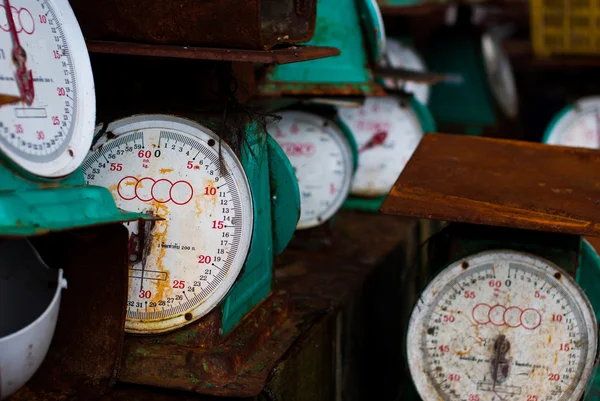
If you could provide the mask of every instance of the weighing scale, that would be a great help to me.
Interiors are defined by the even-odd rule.
[[[6,4],[2,10],[11,9],[11,14],[4,26],[4,49],[13,49],[11,55],[6,54],[3,73],[6,78],[0,82],[2,106],[0,110],[1,129],[0,142],[3,163],[0,167],[0,185],[4,191],[0,199],[6,211],[0,224],[0,233],[7,235],[29,235],[140,218],[137,214],[125,214],[117,209],[108,190],[98,187],[86,186],[80,166],[90,146],[94,132],[95,104],[93,76],[84,40],[74,15],[67,1],[55,0],[43,3],[31,0],[14,5]],[[15,58],[14,64],[8,61]]]
[[[153,223],[129,223],[129,290],[125,328],[127,333],[119,381],[200,392],[227,391],[229,382],[214,384],[222,379],[224,365],[233,373],[249,358],[248,349],[258,348],[269,334],[256,326],[257,337],[247,341],[242,348],[230,347],[228,340],[240,335],[255,335],[245,327],[233,330],[253,308],[259,308],[271,292],[273,255],[282,252],[295,230],[300,212],[300,195],[292,167],[282,150],[252,119],[247,121],[244,138],[233,145],[217,134],[219,125],[211,118],[183,118],[175,115],[139,114],[113,121],[99,137],[83,165],[88,182],[108,188],[119,206],[127,210],[159,216],[164,220]],[[164,354],[175,355],[182,346],[187,348],[192,358],[205,367],[201,374],[183,360],[163,358]],[[216,388],[204,390],[197,387],[197,381],[205,382]],[[154,368],[158,358],[164,371]],[[219,356],[215,356],[214,349],[221,349]]]
[[[518,115],[518,96],[513,74],[509,60],[501,47],[501,43],[495,31],[482,32],[470,23],[470,11],[459,13],[457,25],[452,27],[443,27],[431,38],[426,59],[427,66],[433,71],[454,76],[453,80],[441,82],[432,87],[428,105],[438,125],[445,130],[457,130],[462,133],[480,135],[484,130],[498,125],[501,120],[513,121]]]
[[[412,96],[407,103],[394,95],[386,97],[369,97],[360,108],[338,108],[340,118],[349,128],[358,145],[358,167],[353,180],[350,193],[353,196],[346,200],[344,207],[348,209],[359,209],[373,211],[377,211],[388,193],[425,133],[435,132],[435,123],[427,108]]]
[[[340,209],[350,190],[351,183],[357,164],[357,150],[356,143],[345,124],[335,117],[335,113],[331,109],[328,117],[326,113],[319,114],[314,111],[285,110],[276,113],[281,117],[280,121],[269,124],[267,128],[269,133],[281,146],[293,166],[301,194],[301,215],[296,229],[308,229],[324,224]]]
[[[590,164],[593,151],[582,149],[575,150],[525,142],[439,134],[430,134],[425,137],[382,206],[382,212],[451,222],[429,241],[428,270],[433,278],[416,302],[408,326],[406,350],[412,380],[422,400],[452,399],[483,400],[524,398],[530,400],[577,399],[590,397],[598,391],[595,382],[598,339],[596,289],[588,285],[597,282],[600,274],[598,259],[581,235],[600,236],[596,223],[600,217],[594,203],[599,196]]]
[[[0,28],[5,32],[0,37],[3,45],[0,55],[3,78],[0,82],[0,180],[2,212],[0,223],[0,235],[7,237],[30,237],[93,226],[142,219],[154,219],[140,214],[121,212],[105,188],[86,185],[80,166],[90,146],[94,133],[95,107],[94,80],[84,39],[68,1],[60,0],[36,1],[32,0],[16,1],[5,0],[0,11]],[[14,351],[25,345],[32,358],[21,372],[5,371],[8,384],[0,382],[2,398],[7,396],[30,379],[46,355],[50,341],[54,334],[58,305],[58,301],[49,304],[43,313],[16,332],[3,333],[2,342],[9,341]],[[62,277],[63,263],[39,278],[56,290],[56,300],[66,283]],[[23,252],[30,252],[29,259],[38,258],[41,264],[45,264],[37,253],[37,247],[27,246]],[[24,274],[4,274],[4,280],[24,281],[28,275]],[[77,282],[78,272],[65,269],[65,275]],[[35,240],[37,245],[51,241],[52,234]],[[33,308],[34,302],[27,305],[15,304],[11,307]],[[18,296],[34,300],[36,295],[23,293]],[[61,243],[54,249],[64,249],[72,243]],[[95,296],[95,290],[89,289],[88,293]],[[44,269],[31,269],[40,274]],[[22,239],[28,243],[34,239]]]
[[[255,182],[253,192],[245,169],[252,173],[257,161],[243,154],[244,166],[230,147],[206,126],[187,119],[166,115],[137,115],[112,122],[94,146],[84,165],[88,183],[105,186],[110,189],[118,205],[124,209],[157,215],[165,219],[151,227],[147,225],[127,224],[130,234],[130,278],[126,332],[142,334],[154,334],[170,331],[189,324],[204,316],[218,305],[230,291],[245,264],[247,280],[240,280],[232,297],[224,301],[223,334],[227,333],[251,307],[264,298],[270,292],[272,260],[268,253],[282,251],[291,237],[299,212],[298,190],[289,163],[275,143],[267,139],[256,147],[266,170],[283,171],[282,177],[272,176],[275,197],[286,196],[282,203],[271,202],[269,186]],[[272,239],[271,224],[277,227],[277,238]],[[275,210],[266,216],[265,208]],[[282,178],[290,178],[286,183],[278,181]],[[251,240],[255,245],[250,253]],[[270,220],[282,217],[281,221]]]
[[[600,97],[593,96],[582,98],[564,108],[555,116],[546,129],[542,142],[546,144],[595,149],[600,148]]]

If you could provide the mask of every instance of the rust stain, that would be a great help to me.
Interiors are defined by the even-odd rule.
[[[471,352],[473,348],[471,346],[470,348],[464,351],[457,351],[457,355],[459,356],[463,356],[467,355]]]
[[[210,188],[216,188],[215,181],[212,179],[204,179],[204,186]],[[208,195],[210,196],[209,200],[215,208],[217,205],[217,200],[218,196],[216,195],[212,196]]]
[[[174,169],[172,168],[162,168],[159,170],[159,174],[164,174],[169,173],[174,171]]]
[[[552,336],[551,333],[548,337],[548,343],[550,344],[552,340]]]
[[[194,195],[195,213],[197,218],[198,216],[198,218],[202,215],[203,211],[203,207],[202,203],[203,199],[203,195],[196,195],[195,197]]]
[[[154,201],[152,203],[154,214],[166,220],[156,222],[156,226],[151,234],[152,238],[152,247],[151,254],[156,255],[154,260],[157,269],[166,273],[167,280],[159,280],[155,282],[156,290],[152,297],[153,302],[158,302],[158,300],[164,299],[173,292],[173,290],[170,285],[171,281],[169,270],[172,266],[164,266],[164,260],[166,249],[161,246],[162,243],[166,242],[166,239],[169,227],[169,219],[168,221],[169,210],[167,205]]]
[[[307,2],[304,13],[299,14],[295,11],[297,0],[279,0],[275,3],[263,0],[242,1],[234,0],[209,1],[183,0],[175,2],[164,0],[148,2],[141,0],[134,0],[127,3],[98,0],[73,0],[72,6],[81,24],[84,36],[91,40],[105,40],[153,45],[190,46],[204,47],[207,54],[224,52],[226,49],[210,49],[224,47],[238,54],[240,58],[235,61],[254,61],[248,59],[254,53],[271,53],[266,51],[279,44],[290,44],[307,42],[313,37],[316,24],[316,1]],[[148,9],[148,16],[140,18],[139,9]],[[150,56],[157,52],[149,49]]]

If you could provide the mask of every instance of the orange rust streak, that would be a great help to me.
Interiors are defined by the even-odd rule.
[[[169,221],[167,219],[169,211],[167,206],[158,202],[154,201],[152,202],[154,214],[165,219],[157,222],[155,227],[151,234],[152,247],[150,252],[154,259],[156,267],[159,270],[166,273],[166,280],[160,280],[155,282],[155,290],[152,295],[153,302],[166,299],[173,291],[171,284],[170,269],[173,266],[164,266],[164,259],[166,251],[166,248],[161,247],[161,244],[166,241],[168,230]],[[160,230],[162,225],[164,230]]]
[[[172,168],[163,168],[159,169],[159,174],[164,174],[169,173],[174,171],[174,169]]]

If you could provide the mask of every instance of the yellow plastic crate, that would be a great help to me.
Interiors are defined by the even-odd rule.
[[[569,55],[600,54],[600,0],[530,0],[531,31],[533,47],[535,54],[541,56],[547,56],[555,54],[562,54]]]

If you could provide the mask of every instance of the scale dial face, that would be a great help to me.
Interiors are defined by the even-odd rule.
[[[351,130],[356,140],[359,151],[359,160],[358,167],[351,186],[351,193],[355,195],[369,197],[386,195],[391,189],[421,140],[423,133],[418,117],[410,107],[404,108],[399,104],[399,100],[393,97],[372,97],[366,99],[365,103],[359,108],[338,108],[341,119]]]
[[[164,219],[148,228],[149,223],[127,222],[130,235],[129,293],[127,303],[126,332],[151,334],[168,331],[190,323],[205,315],[223,299],[240,273],[248,252],[253,226],[253,212],[250,188],[241,164],[231,149],[206,127],[188,120],[171,116],[155,115],[140,115],[117,121],[109,125],[107,132],[114,134],[115,138],[107,140],[106,134],[94,147],[83,165],[88,184],[107,187],[112,193],[118,207],[127,211],[149,213]],[[143,253],[132,254],[131,249],[142,249]],[[219,146],[223,158],[219,162]]]
[[[353,171],[352,151],[341,129],[335,122],[312,113],[297,111],[286,111],[279,113],[281,120],[268,126],[268,131],[275,139],[287,155],[295,171],[299,186],[301,199],[301,213],[297,228],[304,229],[320,225],[333,216],[341,207],[349,192]]]
[[[60,177],[73,172],[84,160],[92,142],[95,118],[95,100],[93,76],[83,36],[68,1],[64,0],[12,0],[10,4],[17,35],[20,43],[27,55],[26,68],[32,71],[34,94],[33,104],[28,105],[23,101],[1,105],[0,110],[0,149],[9,159],[28,172],[43,177]],[[21,98],[16,72],[17,68],[12,56],[14,45],[6,14],[6,6],[3,2],[0,6],[0,95]]]
[[[554,401],[579,400],[591,375],[597,347],[597,324],[593,310],[584,293],[571,277],[550,262],[533,255],[507,250],[483,252],[455,262],[441,272],[426,288],[412,314],[409,325],[407,349],[411,375],[423,401],[437,400],[496,401],[505,400]]]
[[[552,126],[546,136],[545,142],[549,144],[576,147],[596,149],[600,148],[600,96],[582,99],[575,103],[574,107],[562,115]]]
[[[406,45],[397,40],[392,39],[388,39],[387,48],[387,56],[389,64],[393,68],[402,68],[420,72],[426,72],[427,68],[422,58],[413,48]],[[404,86],[405,91],[413,94],[418,101],[424,105],[428,103],[430,91],[429,85],[412,82],[406,82],[401,80],[395,81],[392,79],[387,79],[384,81],[386,88],[391,89]]]
[[[518,97],[515,80],[509,59],[501,47],[501,44],[489,34],[483,34],[481,41],[482,51],[487,77],[493,94],[503,113],[510,118],[516,118],[518,114]]]

